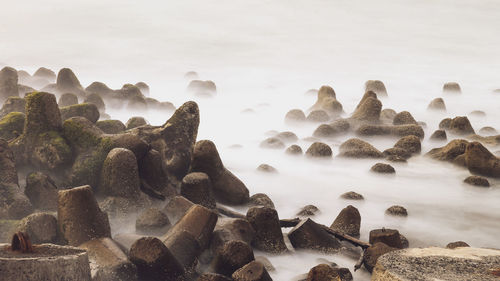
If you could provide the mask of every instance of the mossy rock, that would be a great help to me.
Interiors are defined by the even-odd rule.
[[[101,120],[96,123],[97,127],[101,129],[104,133],[111,134],[117,134],[122,132],[126,130],[126,126],[119,120]]]
[[[26,96],[26,120],[24,132],[29,135],[36,135],[42,132],[53,131],[57,131],[61,129],[62,125],[61,117],[57,103],[54,95],[46,92],[33,92]]]
[[[31,162],[34,166],[42,169],[47,168],[50,170],[56,170],[65,166],[70,163],[73,158],[72,151],[70,147],[60,133],[55,131],[48,131],[50,132],[41,133],[38,139],[31,152]],[[31,151],[26,151],[29,153]]]
[[[84,101],[84,103],[87,103],[96,105],[100,112],[104,112],[105,110],[105,104],[102,98],[99,94],[95,93],[92,93],[86,97]]]
[[[87,119],[93,123],[96,123],[100,116],[99,110],[95,104],[85,103],[81,103],[83,104],[79,104],[63,107],[60,109],[61,115],[62,120],[66,120],[72,117],[74,117],[78,116],[87,118]]]
[[[21,135],[23,131],[24,127],[25,118],[25,114],[20,112],[12,112],[0,119],[0,138],[7,140],[11,140]]]
[[[26,103],[25,99],[20,97],[9,97],[4,103],[1,109],[0,110],[0,116],[4,116],[12,112],[18,112],[25,113],[25,109]]]
[[[64,121],[63,126],[63,134],[66,139],[71,146],[76,150],[85,150],[89,148],[98,146],[101,141],[101,136],[103,132],[91,122],[87,119],[83,117],[73,117]]]
[[[136,117],[132,117],[127,121],[126,126],[127,131],[129,129],[130,129],[142,126],[148,124],[146,120],[142,117],[138,116],[134,116]]]

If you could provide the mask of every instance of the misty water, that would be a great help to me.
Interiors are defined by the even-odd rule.
[[[33,73],[40,65],[56,70],[66,66],[72,68],[85,88],[93,81],[102,81],[112,88],[120,88],[123,84],[144,81],[152,88],[149,96],[178,105],[192,99],[199,103],[201,117],[198,138],[214,140],[225,165],[244,182],[252,194],[263,192],[271,197],[281,218],[293,218],[301,207],[312,203],[322,211],[313,220],[329,226],[341,209],[351,204],[359,209],[361,216],[361,240],[368,240],[368,231],[377,228],[396,228],[408,238],[412,247],[436,245],[443,246],[452,241],[462,240],[476,247],[498,247],[500,226],[500,181],[490,180],[492,188],[484,189],[465,185],[461,181],[471,174],[465,169],[424,157],[424,153],[446,143],[429,141],[429,137],[443,118],[466,115],[475,110],[483,110],[487,116],[468,116],[476,131],[486,125],[500,129],[499,96],[491,91],[500,87],[500,1],[437,0],[411,1],[404,0],[358,1],[295,0],[219,1],[49,1],[11,1],[0,10],[0,63]],[[316,96],[304,94],[307,90],[325,85],[332,85],[348,117],[364,93],[364,81],[378,78],[385,83],[389,97],[381,99],[384,108],[410,111],[416,120],[427,123],[421,156],[410,158],[407,164],[393,164],[396,170],[395,176],[381,176],[368,171],[378,160],[348,160],[335,157],[327,161],[315,161],[302,156],[286,156],[283,150],[260,149],[258,144],[270,135],[270,131],[293,131],[300,139],[296,142],[305,151],[312,142],[308,140],[318,123],[295,127],[284,124],[285,112],[294,108],[306,110],[316,102]],[[290,280],[308,270],[323,258],[352,269],[356,261],[345,257],[300,251],[292,255],[268,256],[276,268],[271,274],[275,280]],[[184,91],[189,82],[183,75],[188,71],[197,71],[203,80],[213,80],[218,87],[215,98],[199,98]],[[107,113],[124,122],[133,115],[142,115],[153,125],[162,125],[170,116],[163,112],[139,112],[111,109]],[[442,96],[442,84],[455,80],[461,84],[463,94],[458,96]],[[429,102],[436,97],[444,97],[447,113],[429,113],[426,109]],[[409,215],[404,219],[386,216],[384,212],[389,206],[398,204],[407,208]],[[375,137],[366,139],[380,150],[391,148],[398,139]],[[365,197],[365,201],[346,201],[338,197],[346,191],[356,191]],[[331,146],[336,157],[340,143],[352,136],[321,140]],[[278,168],[279,174],[267,174],[255,171],[262,162]],[[361,270],[354,274],[356,280],[369,280],[369,274]],[[493,153],[500,148],[488,147]]]

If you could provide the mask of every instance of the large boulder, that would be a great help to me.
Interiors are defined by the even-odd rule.
[[[251,247],[246,243],[242,241],[238,240],[233,240],[224,244],[216,254],[213,263],[213,267],[216,273],[222,274],[227,276],[231,276],[235,271],[252,261],[255,260],[253,251]]]
[[[287,251],[280,225],[278,214],[276,210],[268,207],[253,207],[248,210],[246,217],[248,221],[249,221],[255,231],[256,235],[253,244],[254,247],[262,251],[273,253],[281,253]]]
[[[69,118],[78,116],[87,118],[87,119],[93,123],[95,123],[99,120],[100,114],[96,104],[83,103],[81,104],[77,104],[64,107],[60,108],[61,117],[63,121],[69,119]]]
[[[214,143],[208,140],[197,141],[194,150],[194,158],[192,164],[192,171],[202,172],[208,175],[211,180],[214,193],[216,199],[223,203],[238,205],[247,203],[249,199],[249,192],[244,183],[228,170],[224,166]]]
[[[217,224],[213,233],[211,242],[210,247],[213,253],[217,253],[227,242],[234,241],[242,241],[250,245],[253,241],[255,237],[255,231],[249,222],[245,219],[230,219],[228,218],[219,220]]]
[[[390,252],[398,250],[397,248],[394,248],[387,245],[381,242],[378,242],[374,244],[367,248],[365,252],[363,264],[368,271],[372,272],[374,268],[377,263],[377,260],[383,255]]]
[[[0,102],[2,102],[6,99],[11,96],[19,96],[18,85],[18,75],[17,71],[13,68],[9,67],[4,67],[4,68],[0,70]]]
[[[447,139],[447,135],[445,130],[442,130],[441,129],[434,131],[434,133],[430,136],[430,140],[439,141],[446,141]]]
[[[63,239],[67,241],[69,245],[76,246],[95,238],[106,237],[111,237],[109,221],[107,214],[101,211],[93,194],[91,187],[87,186],[76,187],[68,190],[59,191],[58,202],[58,227]]]
[[[394,116],[393,123],[393,125],[407,125],[412,124],[416,125],[418,124],[416,120],[413,117],[410,112],[406,111],[402,111]]]
[[[181,195],[185,197],[192,202],[196,204],[199,204],[208,208],[214,209],[216,205],[215,199],[213,195],[212,184],[210,179],[207,174],[198,172],[194,172],[187,175],[183,178],[180,191]]]
[[[459,116],[452,119],[449,125],[448,130],[452,133],[456,135],[468,135],[475,134],[475,132],[470,122],[466,116]]]
[[[299,249],[305,249],[314,250],[322,252],[329,253],[337,252],[340,247],[339,241],[328,233],[318,224],[308,218],[303,220],[288,233],[288,237],[290,241],[294,248]]]
[[[33,244],[50,243],[57,243],[58,241],[57,219],[51,214],[47,213],[34,213],[26,217],[21,220],[18,225],[17,230],[28,234],[30,239]]]
[[[83,88],[78,79],[71,69],[67,68],[62,68],[58,73],[56,82],[58,91],[62,93],[70,92],[82,97],[85,96],[85,92]]]
[[[96,126],[101,129],[104,133],[111,134],[116,134],[124,132],[126,130],[126,126],[119,120],[101,120],[96,122]]]
[[[350,205],[341,211],[330,227],[331,228],[338,231],[354,237],[359,237],[360,233],[361,216],[358,210],[354,206]]]
[[[500,159],[495,156],[486,148],[482,144],[478,142],[471,142],[466,146],[465,153],[465,162],[470,172],[476,174],[491,177],[500,178]]]
[[[342,143],[339,149],[339,156],[343,157],[356,158],[384,158],[383,153],[381,152],[370,144],[360,139],[356,138],[352,138]]]
[[[59,97],[58,104],[59,107],[65,107],[78,104],[78,96],[72,93],[64,93]]]
[[[382,228],[383,229],[375,229],[370,231],[369,236],[369,243],[373,245],[374,244],[378,242],[381,242],[388,246],[400,249],[405,248],[405,242],[400,234],[398,230]]]
[[[426,155],[434,159],[444,161],[452,162],[458,157],[464,154],[467,146],[469,142],[465,140],[461,139],[456,139],[451,141],[443,147],[431,149]]]
[[[252,261],[235,272],[233,273],[232,277],[234,281],[272,281],[272,279],[266,269],[265,269],[264,265],[259,262],[255,261]]]
[[[139,116],[135,116],[130,118],[129,118],[125,125],[127,130],[130,129],[146,125],[148,124],[144,117]]]
[[[341,104],[336,99],[336,95],[334,90],[329,86],[322,86],[318,92],[318,97],[316,103],[309,110],[323,110],[332,115],[338,115],[342,113],[343,109]]]
[[[85,103],[97,105],[95,106],[98,108],[99,112],[105,112],[105,104],[102,98],[99,94],[95,93],[90,93],[92,94],[87,95],[84,100],[83,102]]]
[[[4,116],[0,120],[0,138],[9,141],[14,139],[18,137],[23,133],[25,120],[25,114],[20,112],[11,112]]]
[[[377,95],[382,96],[382,97],[387,96],[387,91],[385,85],[382,81],[378,80],[369,80],[365,82],[365,92],[372,91],[376,93]]]
[[[124,148],[113,148],[108,154],[103,164],[102,169],[99,190],[101,193],[109,196],[115,196],[129,198],[138,198],[140,191],[140,184],[137,160],[133,152]]]
[[[26,179],[26,186],[24,192],[29,199],[31,203],[35,208],[43,210],[49,210],[53,211],[57,210],[58,190],[57,186],[52,179],[48,176],[40,172],[33,172],[28,175]]]
[[[420,140],[421,139],[416,136],[410,135],[412,136],[406,136],[397,141],[397,143],[393,146],[396,148],[400,148],[405,150],[412,154],[417,154],[421,152],[421,144]]]
[[[90,94],[94,93],[99,95],[104,98],[110,98],[114,93],[115,92],[111,89],[105,84],[101,82],[94,82],[89,85],[89,86],[85,88],[85,91]]]
[[[7,99],[3,104],[2,108],[0,110],[0,117],[2,117],[12,112],[16,112],[25,113],[26,100],[24,98],[13,96],[12,96],[7,98]]]
[[[156,192],[168,197],[176,194],[176,190],[171,184],[168,178],[165,166],[160,153],[154,149],[150,149],[146,154],[139,162],[139,173],[141,180],[142,189],[145,193],[146,191],[145,187],[149,188]]]
[[[354,112],[351,116],[351,119],[362,122],[374,123],[378,123],[380,120],[380,116],[382,104],[376,97],[368,97],[360,102],[360,103]]]

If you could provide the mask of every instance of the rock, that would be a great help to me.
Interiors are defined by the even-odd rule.
[[[330,281],[334,280],[341,281],[353,281],[352,275],[348,268],[343,268],[333,267],[327,264],[320,264],[310,269],[310,270],[305,281]]]
[[[468,176],[464,181],[465,183],[476,186],[485,187],[489,187],[490,185],[489,181],[486,178],[478,176]]]
[[[208,140],[197,141],[194,150],[194,155],[192,165],[192,171],[203,172],[207,174],[212,181],[212,184],[215,197],[220,202],[233,205],[240,205],[248,202],[249,198],[249,192],[244,183],[228,170],[224,166],[214,143]]]
[[[58,228],[63,238],[71,245],[76,246],[95,238],[107,237],[111,237],[110,231],[110,227],[107,215],[100,210],[92,191],[91,187],[87,185],[66,190],[59,191],[58,200]]]
[[[278,173],[278,170],[272,166],[267,164],[262,164],[257,167],[257,171],[267,173]]]
[[[330,227],[331,228],[338,231],[354,237],[359,237],[360,233],[361,216],[358,210],[354,206],[350,205],[341,211]]]
[[[439,129],[444,130],[446,130],[450,128],[450,123],[451,125],[452,119],[450,118],[446,118],[442,120],[441,120],[439,124]]]
[[[31,241],[33,244],[50,243],[57,243],[58,238],[57,223],[57,219],[53,215],[46,213],[34,213],[22,219],[18,225],[17,230],[25,233],[29,236]]]
[[[316,157],[327,158],[325,157],[331,158],[333,153],[331,149],[327,144],[319,142],[315,142],[306,150],[306,155],[310,157]]]
[[[336,133],[336,132],[330,125],[326,124],[322,124],[318,127],[317,127],[313,133],[313,136],[318,138],[327,137],[331,137],[335,135]]]
[[[104,194],[110,196],[116,196],[134,199],[138,197],[140,193],[140,186],[139,175],[136,157],[132,151],[124,148],[113,148],[108,154],[102,166],[101,179],[99,187],[99,191]]]
[[[40,172],[33,172],[28,175],[26,179],[26,186],[24,192],[29,199],[31,203],[35,208],[43,210],[50,210],[54,211],[57,210],[58,194],[58,189],[53,180],[48,176]]]
[[[255,240],[253,241],[253,245],[256,249],[267,252],[274,253],[281,253],[287,251],[280,225],[279,218],[276,210],[268,207],[251,207],[248,211],[246,216],[256,233]]]
[[[19,96],[18,85],[18,76],[17,71],[13,68],[9,67],[5,67],[0,70],[0,101],[3,101],[2,102],[6,99],[11,96]]]
[[[56,80],[57,88],[60,92],[68,92],[73,93],[79,96],[85,96],[85,92],[78,79],[71,69],[67,68],[62,68],[59,72],[57,76],[57,82]]]
[[[339,119],[330,124],[323,124],[318,127],[313,133],[314,138],[315,137],[333,137],[339,135],[344,134],[348,132],[350,128],[350,126],[349,122],[343,119]]]
[[[75,94],[69,93],[64,93],[59,97],[58,104],[59,107],[65,107],[78,104],[78,98]]]
[[[13,235],[18,231],[18,226],[20,221],[18,220],[0,219],[0,243],[11,243]]]
[[[350,200],[364,200],[364,197],[360,194],[353,191],[348,191],[350,192],[343,193],[340,197],[340,198]]]
[[[92,94],[87,95],[84,100],[84,103],[93,104],[98,108],[99,112],[105,112],[105,104],[102,98],[99,94],[95,93],[90,93]]]
[[[411,124],[409,125],[400,125],[391,127],[390,132],[391,135],[399,137],[409,136],[411,135],[416,136],[422,139],[423,139],[425,134],[422,127],[423,126]]]
[[[341,114],[343,111],[342,105],[336,100],[336,96],[334,90],[329,86],[322,86],[318,92],[317,99],[316,103],[309,109],[313,111],[318,110],[323,110],[326,112],[335,116]]]
[[[358,121],[366,122],[375,123],[379,122],[382,104],[377,98],[369,97],[364,100],[362,100],[355,111],[350,117]]]
[[[391,174],[395,173],[395,170],[391,165],[382,163],[376,163],[376,164],[372,166],[370,170],[373,172],[385,174]]]
[[[212,96],[216,94],[216,86],[214,82],[209,80],[205,81],[199,80],[192,80],[189,84],[187,88],[188,91],[196,95],[201,96]]]
[[[497,135],[498,133],[496,129],[492,127],[487,126],[485,127],[484,127],[479,130],[479,134],[484,135],[489,135],[489,136],[493,135]]]
[[[483,111],[479,110],[475,110],[469,113],[470,116],[481,117],[485,117],[486,115],[487,114]]]
[[[33,211],[33,207],[26,196],[24,195],[22,191],[16,183],[0,182],[0,217],[3,219],[20,219],[28,215]]]
[[[352,138],[342,143],[339,149],[339,157],[360,158],[382,158],[384,157],[382,153],[370,144],[360,139],[356,138]]]
[[[385,214],[389,215],[406,217],[408,216],[407,209],[402,206],[396,205],[394,205],[390,207],[385,211]]]
[[[261,142],[260,145],[261,148],[274,149],[281,149],[285,147],[285,144],[279,139],[275,137],[270,137]]]
[[[0,120],[0,138],[9,141],[14,139],[18,137],[23,133],[25,120],[25,114],[18,112],[11,112],[4,116]]]
[[[125,125],[127,130],[138,127],[143,126],[148,124],[146,120],[143,117],[137,116],[133,117],[131,117],[126,123]]]
[[[181,195],[185,197],[192,202],[196,204],[199,204],[205,207],[212,209],[216,208],[216,204],[212,189],[212,184],[210,179],[207,174],[198,172],[194,172],[187,175],[183,178],[181,185],[180,191]]]
[[[176,280],[184,273],[184,269],[167,247],[158,238],[152,237],[142,237],[133,243],[129,253],[130,261],[136,265],[139,279],[141,280],[154,281],[167,280],[165,281]]]
[[[193,234],[185,230],[180,229],[177,231],[172,233],[167,236],[162,236],[161,239],[174,256],[184,268],[190,271],[197,263],[197,259],[203,250],[200,245],[198,241]]]
[[[448,94],[461,94],[461,89],[460,85],[456,82],[448,82],[443,85],[443,93]]]
[[[171,225],[167,215],[166,215],[156,208],[148,208],[140,214],[137,218],[135,226],[137,232],[143,234],[160,235],[165,234],[168,229]]]
[[[87,250],[91,267],[92,279],[94,280],[119,281],[138,281],[137,271],[137,267],[129,261],[127,257],[116,243],[110,238],[98,238],[81,244],[79,247]]]
[[[413,124],[414,125],[418,125],[417,121],[414,119],[410,112],[406,111],[402,111],[394,116],[393,123],[393,125],[409,125]]]
[[[401,159],[405,160],[410,158],[412,155],[410,152],[405,149],[397,147],[392,147],[394,148],[390,148],[383,151],[384,156],[388,157],[386,158],[397,159]]]
[[[196,280],[199,281],[231,281],[234,280],[230,278],[220,274],[214,273],[204,273]]]
[[[397,114],[397,113],[395,110],[388,108],[382,110],[380,116],[380,120],[384,122],[382,123],[387,123],[392,124],[394,119]]]
[[[109,134],[116,134],[124,132],[126,130],[126,126],[119,120],[101,120],[97,122],[96,121],[96,126],[101,129],[104,133]]]
[[[398,230],[381,228],[383,229],[379,229],[371,230],[369,236],[369,243],[373,245],[378,242],[384,243],[385,245],[396,248],[400,249],[404,248],[404,245],[402,239],[401,241],[401,236]]]
[[[0,110],[0,117],[2,117],[12,112],[16,112],[25,113],[25,108],[26,102],[24,98],[19,97],[15,96],[12,96],[7,98],[3,104],[2,108]]]
[[[139,88],[142,94],[143,93],[145,95],[149,95],[150,89],[150,88],[146,83],[141,81],[142,82],[138,82],[134,85]]]
[[[396,148],[400,148],[404,149],[410,153],[413,154],[417,154],[421,152],[421,144],[420,140],[421,139],[416,136],[406,136],[397,141],[399,142],[397,142],[394,146]]]
[[[478,142],[470,142],[467,146],[465,152],[465,162],[470,172],[474,174],[491,177],[500,178],[500,159],[495,156],[486,148],[482,144]]]
[[[397,248],[394,248],[380,242],[375,243],[371,245],[373,246],[368,247],[365,252],[363,264],[368,271],[372,272],[377,263],[377,260],[383,255],[390,252],[398,250]]]
[[[259,193],[252,195],[249,200],[249,206],[261,206],[275,209],[275,207],[273,202],[266,194],[262,193]]]
[[[154,149],[150,149],[144,157],[138,162],[139,168],[139,173],[141,181],[141,189],[146,193],[150,194],[151,192],[158,193],[162,194],[164,196],[169,197],[173,196],[177,194],[176,188],[171,182],[168,177],[165,166],[162,159],[161,155],[158,151]]]
[[[228,276],[230,276],[237,270],[255,259],[252,249],[248,244],[242,241],[236,240],[226,242],[217,253],[213,262],[213,267],[216,273],[222,274]]]
[[[158,109],[169,112],[177,110],[176,109],[176,107],[170,102],[160,102],[159,107]]]
[[[446,111],[446,108],[444,100],[441,98],[434,98],[430,103],[427,108],[427,110],[440,111]]]
[[[275,137],[286,143],[293,142],[297,141],[298,139],[298,138],[296,134],[290,131],[284,131],[286,132],[281,132],[276,135]]]
[[[255,231],[252,227],[250,223],[245,219],[229,219],[225,219],[219,220],[212,235],[212,241],[211,239],[210,247],[213,253],[217,253],[227,242],[234,241],[242,241],[250,245],[255,237]]]
[[[314,110],[310,112],[307,117],[306,120],[310,122],[320,123],[322,122],[326,122],[330,120],[328,113],[323,110]]]
[[[94,93],[99,95],[104,98],[111,98],[111,96],[115,95],[114,91],[111,89],[105,84],[101,82],[93,82],[86,88],[85,89],[86,92],[90,94]]]
[[[252,261],[235,272],[233,273],[232,278],[236,281],[272,281],[272,279],[262,264],[256,261]]]
[[[201,248],[202,249],[206,249],[210,242],[212,233],[215,227],[217,220],[217,214],[212,210],[199,205],[194,204],[187,212],[163,237],[168,239],[169,236],[173,235],[177,232],[184,230],[190,233],[198,242]]]
[[[491,281],[498,280],[498,276],[494,273],[497,269],[500,262],[500,251],[491,249],[471,248],[467,247],[454,249],[448,249],[433,247],[428,248],[415,248],[391,252],[379,258],[372,276],[372,281],[391,280],[397,281],[408,280],[478,280]]]
[[[447,140],[447,136],[445,130],[437,130],[431,135],[430,139],[432,140],[439,141],[445,141]]]
[[[147,110],[148,108],[146,99],[142,95],[140,96],[135,96],[130,98],[127,104],[126,108],[130,110],[143,111]]]
[[[56,76],[55,72],[49,69],[44,67],[40,67],[33,75],[33,77],[36,77],[45,79],[49,81],[49,82],[53,82],[56,80]]]
[[[337,252],[340,247],[340,243],[336,238],[329,234],[319,225],[310,219],[308,218],[303,220],[288,233],[288,237],[290,241],[294,248],[299,249],[306,249],[329,253]]]
[[[303,207],[302,207],[298,213],[296,215],[300,217],[306,217],[313,216],[321,212],[320,211],[316,206],[312,205],[307,205]]]
[[[93,104],[84,103],[80,104],[72,105],[60,108],[61,117],[63,121],[76,116],[84,117],[93,123],[96,123],[98,119],[99,121],[100,114],[98,109],[96,105]]]
[[[175,196],[169,200],[167,204],[162,211],[168,216],[171,223],[174,224],[185,215],[185,213],[195,204],[182,196]]]
[[[297,145],[291,145],[286,149],[285,153],[291,155],[302,155],[303,152],[301,147]]]
[[[289,111],[288,112],[285,116],[285,123],[292,124],[297,124],[306,121],[306,117],[303,111],[299,109],[293,109]]]
[[[377,95],[386,97],[387,95],[387,91],[385,86],[383,82],[379,80],[369,80],[365,82],[365,92],[372,91],[376,93]]]
[[[459,116],[451,120],[449,127],[449,131],[454,134],[459,135],[466,135],[475,134],[474,130],[471,125],[467,117],[465,116]]]
[[[446,245],[446,248],[449,249],[454,249],[460,247],[471,247],[465,242],[461,241],[457,241],[455,242],[451,242]]]
[[[455,160],[459,156],[465,153],[466,148],[469,142],[465,140],[461,139],[456,139],[449,142],[446,146],[439,148],[435,148],[428,152],[426,155],[434,159],[438,160],[451,162]]]

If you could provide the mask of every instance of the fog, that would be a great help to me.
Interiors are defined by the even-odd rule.
[[[314,161],[305,157],[290,157],[280,150],[260,149],[259,144],[270,130],[295,132],[300,139],[297,143],[305,150],[312,143],[306,140],[318,125],[289,126],[284,123],[285,112],[293,108],[307,110],[317,98],[303,94],[308,90],[325,84],[333,87],[348,117],[363,94],[365,80],[380,79],[386,84],[389,97],[381,100],[384,108],[410,111],[417,120],[426,122],[423,153],[445,144],[430,142],[428,138],[443,118],[467,114],[474,110],[484,110],[486,117],[468,116],[476,131],[485,125],[500,129],[499,95],[492,94],[492,90],[500,87],[500,1],[435,0],[328,1],[268,0],[246,1],[213,0],[205,1],[9,1],[3,0],[0,12],[0,65],[7,65],[33,73],[40,65],[58,71],[62,67],[72,68],[84,87],[95,81],[101,81],[113,88],[120,88],[123,84],[144,81],[151,87],[151,96],[163,101],[171,101],[177,106],[190,99],[199,102],[201,117],[198,139],[210,139],[215,142],[225,165],[245,182],[251,194],[263,192],[272,197],[281,218],[293,218],[302,205],[315,204],[321,211],[314,221],[330,226],[340,210],[351,203],[361,212],[361,239],[367,240],[370,229],[383,227],[396,228],[409,239],[411,246],[445,245],[450,241],[463,240],[475,247],[498,247],[500,226],[499,181],[492,180],[489,190],[466,186],[461,181],[470,174],[467,170],[419,156],[410,159],[407,164],[394,164],[396,176],[373,175],[369,170],[376,160],[350,160],[335,158],[328,161]],[[342,257],[303,253],[269,258],[278,270],[272,273],[274,280],[290,280],[318,263],[317,258],[325,258],[352,269],[355,261]],[[188,81],[183,76],[188,71],[197,71],[202,79],[215,81],[218,94],[213,98],[198,98],[185,92]],[[133,115],[143,115],[151,124],[161,125],[170,117],[166,113],[108,110],[112,117],[125,121]],[[449,81],[458,81],[464,94],[456,97],[442,96],[442,84]],[[384,215],[385,209],[394,204],[405,206],[410,214],[405,220]],[[448,111],[444,113],[428,113],[427,104],[436,97],[444,97]],[[397,139],[373,138],[368,140],[380,150],[392,147]],[[338,198],[342,193],[353,190],[366,197],[362,202],[346,201]],[[264,162],[278,168],[279,174],[270,175],[257,172],[256,167]],[[331,145],[335,156],[341,143],[351,135],[323,141]],[[369,280],[369,274],[356,271],[355,280]]]

